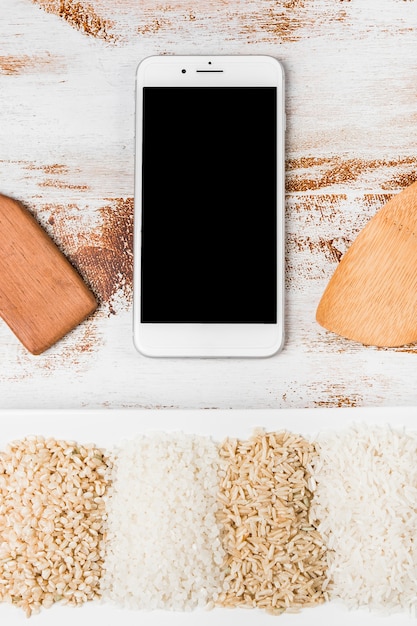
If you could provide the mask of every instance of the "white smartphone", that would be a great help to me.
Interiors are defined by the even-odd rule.
[[[284,333],[284,146],[285,140],[284,71],[278,60],[267,55],[248,56],[155,56],[144,59],[138,66],[136,81],[136,107],[133,336],[137,349],[145,355],[167,357],[267,357],[282,349]]]

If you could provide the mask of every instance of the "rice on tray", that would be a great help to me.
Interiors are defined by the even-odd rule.
[[[227,554],[224,568],[226,572],[225,589],[219,600],[219,606],[233,607],[262,608],[274,613],[319,604],[326,600],[326,572],[325,545],[317,529],[308,519],[312,493],[308,485],[309,473],[307,468],[316,454],[314,445],[301,436],[288,432],[266,433],[260,430],[247,440],[226,439],[220,447],[220,452],[223,462],[219,495],[220,509],[218,517],[222,527],[223,545]]]
[[[311,440],[291,432],[266,432],[258,428],[249,439],[228,438],[218,443],[207,437],[176,432],[138,435],[105,452],[94,445],[34,436],[10,443],[0,455],[0,600],[22,607],[28,616],[55,603],[79,604],[102,597],[102,601],[133,609],[164,609],[180,611],[217,607],[250,607],[274,613],[298,610],[330,600],[342,601],[348,608],[363,607],[388,613],[399,611],[417,613],[417,433],[384,426],[353,425],[335,432],[323,432]]]
[[[108,504],[108,511],[105,571],[102,582],[103,598],[129,608],[148,609],[190,610],[196,607],[206,607],[216,599],[222,587],[221,565],[224,558],[219,527],[216,521],[219,457],[217,445],[210,438],[178,433],[155,433],[150,435],[140,435],[122,444],[115,450],[113,483]]]
[[[417,434],[394,429],[388,426],[353,425],[344,431],[323,433],[315,439],[319,454],[313,461],[311,487],[315,492],[310,514],[310,521],[317,525],[327,545],[328,574],[330,581],[329,598],[341,600],[350,608],[364,607],[388,613],[403,610],[415,612],[417,600]]]
[[[23,609],[28,617],[59,601],[72,605],[78,605],[98,597],[103,563],[102,555],[104,538],[105,498],[108,487],[111,462],[106,453],[93,445],[36,436],[12,442],[0,454],[0,601],[9,602]]]

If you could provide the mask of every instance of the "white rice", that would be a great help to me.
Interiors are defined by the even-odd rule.
[[[120,445],[114,452],[114,465],[113,484],[107,506],[108,511],[105,564],[101,587],[103,599],[131,609],[152,609],[188,610],[198,607],[209,607],[216,601],[222,586],[221,564],[224,558],[216,516],[217,506],[219,455],[217,445],[208,438],[180,433],[156,433],[148,435],[141,435]]]
[[[315,492],[310,513],[310,520],[318,523],[318,529],[327,545],[329,596],[331,600],[340,599],[350,608],[364,607],[388,613],[405,610],[414,613],[417,601],[417,435],[385,426],[354,425],[342,431],[324,433],[315,439],[319,455],[313,462],[311,488]]]

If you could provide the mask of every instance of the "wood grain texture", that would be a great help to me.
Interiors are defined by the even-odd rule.
[[[388,200],[417,179],[417,81],[415,57],[417,38],[417,1],[394,0],[176,0],[169,2],[126,0],[2,0],[0,78],[2,140],[0,144],[0,192],[22,200],[90,284],[100,304],[94,315],[40,357],[28,354],[3,323],[0,327],[0,390],[3,407],[283,408],[296,407],[417,404],[415,381],[416,343],[397,348],[366,347],[328,332],[315,321],[315,311],[326,285],[344,254],[364,226]],[[135,353],[132,342],[132,257],[134,133],[134,85],[136,65],[148,54],[195,54],[270,54],[282,60],[286,74],[287,143],[286,210],[286,346],[281,354],[266,360],[152,360]]]

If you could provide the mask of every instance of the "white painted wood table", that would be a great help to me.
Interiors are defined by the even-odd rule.
[[[0,192],[20,200],[30,209],[90,285],[100,302],[98,312],[41,356],[29,355],[4,323],[0,323],[0,404],[2,408],[270,408],[417,405],[417,344],[395,349],[378,349],[342,339],[317,325],[314,312],[324,289],[344,252],[365,224],[387,200],[417,178],[417,0],[171,0],[0,0]],[[286,243],[286,345],[280,355],[260,360],[149,359],[136,353],[131,339],[132,289],[134,86],[136,65],[148,54],[270,54],[282,60],[287,78]]]

